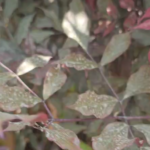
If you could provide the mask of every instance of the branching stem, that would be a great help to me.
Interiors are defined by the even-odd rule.
[[[114,96],[115,96],[119,103],[121,111],[124,117],[124,121],[129,125],[129,123],[127,119],[126,118],[126,114],[122,105],[122,102],[119,98],[119,97],[113,88],[105,75],[103,71],[103,68],[101,66],[99,67],[98,67],[99,73],[100,71],[100,74],[104,80],[106,84],[111,91]],[[97,64],[97,63],[89,53],[90,52],[86,52],[86,53],[92,61],[98,65],[96,66],[99,66],[99,64]],[[134,137],[133,133],[130,127],[129,130],[129,131],[132,137]]]
[[[0,66],[1,66],[9,72],[15,75],[15,76],[20,83],[31,93],[35,96],[41,99],[41,101],[42,101],[45,108],[48,114],[52,121],[54,118],[51,112],[47,106],[44,100],[42,99],[32,90],[23,82],[19,76],[6,66],[1,62],[0,61]]]

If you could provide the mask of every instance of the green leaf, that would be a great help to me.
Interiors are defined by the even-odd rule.
[[[124,99],[128,98],[129,97],[133,96],[137,94],[146,93],[150,93],[150,66],[148,65],[144,65],[146,66],[143,66],[135,73],[131,75],[127,83],[126,91],[125,92]]]
[[[10,86],[5,85],[1,85],[0,88],[0,106],[3,110],[8,111],[13,111],[21,107],[32,107],[38,103],[41,102],[41,98],[40,100],[39,98],[32,95],[28,92],[26,91],[22,88],[18,86],[8,87]]]
[[[64,64],[68,67],[73,67],[78,70],[90,70],[96,68],[97,68],[97,67],[96,63],[86,58],[86,57],[79,53],[71,53],[71,54],[66,56],[64,59],[60,60],[60,63],[63,64]]]
[[[63,73],[60,69],[61,68],[51,67],[47,73],[44,81],[43,93],[43,97],[45,100],[51,96],[53,94],[60,89],[61,89],[61,88],[64,84],[67,78],[66,74]]]
[[[149,37],[150,39],[150,31],[142,30],[133,30],[131,36],[132,34],[132,38],[139,43],[145,46],[149,46],[150,44]]]
[[[144,124],[139,124],[132,126],[136,128],[136,129],[144,134],[147,140],[148,144],[150,144],[150,125]]]
[[[97,0],[97,6],[99,10],[101,13],[106,15],[107,14],[107,10],[106,12],[108,6],[110,2],[110,0],[104,0],[106,1],[102,0]]]
[[[5,0],[4,9],[3,13],[4,11],[4,17],[5,19],[9,19],[13,13],[14,11],[18,6],[18,0]]]
[[[130,45],[131,41],[130,33],[122,33],[124,34],[120,34],[113,36],[113,37],[107,46],[105,50],[100,64],[103,66],[107,64],[112,62],[113,61],[121,55],[127,50]]]
[[[78,44],[75,40],[68,38],[67,39],[64,44],[62,48],[63,49],[67,49],[73,47],[77,47],[78,45]]]
[[[80,143],[80,148],[81,146],[82,150],[92,150],[92,148],[88,145],[82,141]]]
[[[3,72],[1,73],[0,74],[0,85],[3,85],[4,84],[8,81],[14,77],[15,77],[15,74],[14,74],[7,72]]]
[[[111,113],[117,102],[117,101],[114,97],[105,95],[98,95],[91,91],[87,91],[86,93],[79,95],[79,97],[75,104],[74,104],[70,106],[69,107],[69,108],[74,109],[82,113],[83,115],[88,116],[93,115],[98,118],[104,118],[111,114]]]
[[[47,17],[37,17],[35,21],[35,27],[38,28],[51,28],[52,27],[52,23],[50,19]]]
[[[41,11],[42,9],[43,11],[47,17],[51,19],[53,26],[56,30],[61,31],[62,31],[61,22],[61,21],[56,13],[57,12],[53,12],[55,11],[51,9],[48,10],[42,7],[40,7]]]
[[[52,31],[36,30],[32,30],[34,31],[31,31],[31,36],[36,43],[41,43],[42,42],[50,36],[54,34]]]
[[[111,123],[107,125],[99,136],[95,137],[92,138],[92,143],[94,150],[101,150],[99,149],[104,150],[121,150],[132,145],[134,143],[135,139],[128,139],[128,132],[129,126],[127,124],[119,122],[113,122],[115,123]]]
[[[48,63],[48,61],[52,58],[49,56],[35,55],[31,56],[33,57],[29,57],[24,60],[17,69],[17,73],[18,75],[22,75],[38,67],[42,67]]]
[[[82,149],[78,146],[80,146],[80,142],[78,138],[75,133],[67,129],[65,129],[59,125],[55,123],[53,123],[51,124],[52,128],[53,129],[50,129],[44,128],[44,130],[46,134],[46,136],[49,140],[54,142],[63,149],[72,150],[80,150]]]
[[[20,22],[17,30],[15,36],[16,41],[18,45],[21,44],[22,41],[25,37],[26,39],[27,33],[28,35],[29,28],[34,16],[34,14],[26,16],[20,21]]]
[[[88,44],[90,39],[89,32],[90,26],[90,22],[88,17],[84,9],[84,7],[82,3],[83,2],[79,0],[75,0],[70,3],[70,10],[65,14],[62,25],[64,31],[68,37],[73,39],[79,43],[83,49],[87,51]]]

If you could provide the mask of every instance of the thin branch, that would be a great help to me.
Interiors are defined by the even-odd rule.
[[[54,118],[52,114],[46,104],[44,100],[42,99],[33,91],[23,82],[19,76],[6,66],[1,62],[0,61],[0,66],[1,66],[7,70],[8,72],[13,73],[19,82],[31,93],[35,96],[41,99],[41,101],[42,101],[45,108],[48,114],[52,121]]]
[[[129,123],[127,119],[126,118],[126,114],[123,108],[122,103],[122,102],[119,98],[117,94],[113,88],[105,75],[103,71],[103,69],[100,65],[100,67],[98,67],[98,69],[100,73],[100,74],[104,80],[106,84],[111,91],[114,96],[115,96],[119,103],[121,111],[124,117],[125,122],[129,125]],[[86,53],[90,58],[90,59],[98,65],[97,63],[89,53],[89,52],[86,51]],[[133,133],[130,127],[129,130],[129,131],[132,137],[134,137]]]
[[[123,119],[130,120],[143,120],[141,119],[146,120],[150,119],[150,116],[126,116],[128,117],[120,116],[110,116],[104,119],[96,118],[81,118],[67,119],[54,119],[53,122],[65,123],[68,122],[85,122],[94,121],[101,120],[112,119],[116,119],[125,120]],[[49,121],[51,122],[51,118]]]

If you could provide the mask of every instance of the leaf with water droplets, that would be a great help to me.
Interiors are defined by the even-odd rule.
[[[113,61],[125,52],[128,48],[131,42],[131,40],[130,33],[123,33],[125,34],[120,34],[113,36],[113,37],[107,46],[105,50],[101,61],[101,65],[103,66]]]
[[[43,98],[46,99],[49,97],[61,88],[64,84],[67,78],[66,74],[62,72],[60,68],[52,67],[48,70],[48,71],[45,78],[44,82],[43,93]]]
[[[22,75],[38,67],[42,67],[48,63],[48,61],[52,58],[49,56],[35,55],[31,56],[33,57],[29,57],[24,60],[17,69],[17,73],[18,75]]]
[[[128,132],[129,126],[127,124],[120,122],[115,122],[107,125],[99,136],[95,137],[92,138],[92,143],[94,150],[111,150],[109,149],[114,150],[121,150],[125,148],[126,147],[130,146],[134,143],[135,139],[128,139]]]
[[[38,103],[41,102],[41,99],[37,97],[32,95],[28,92],[23,89],[22,87],[16,86],[10,87],[6,85],[2,85],[1,87],[0,85],[0,107],[5,110],[8,111],[13,111],[21,107],[32,107]]]
[[[44,128],[45,134],[46,132],[46,137],[51,141],[53,141],[59,146],[63,149],[72,150],[80,150],[82,149],[78,146],[80,146],[80,142],[78,138],[75,133],[67,129],[66,129],[55,123],[50,124],[52,125],[52,129],[50,129]]]
[[[75,0],[70,3],[70,10],[65,14],[62,25],[64,31],[68,37],[73,39],[79,43],[84,50],[87,50],[88,43],[90,39],[89,32],[90,26],[90,22],[88,17],[84,9],[84,7],[82,3],[83,2],[79,0]]]
[[[144,134],[146,138],[148,143],[150,144],[150,125],[146,124],[139,124],[132,126],[136,128],[136,129]]]
[[[148,65],[144,65],[146,66],[143,66],[135,73],[131,75],[128,81],[125,93],[124,98],[125,99],[134,95],[144,93],[150,93],[150,66]]]
[[[0,85],[2,85],[6,83],[6,82],[10,80],[14,77],[15,77],[15,74],[8,72],[3,72],[1,73],[0,74]]]
[[[62,64],[64,64],[68,67],[73,67],[78,70],[90,70],[96,68],[97,68],[96,62],[95,64],[93,61],[92,61],[88,59],[84,56],[82,54],[76,53],[71,53],[71,54],[66,56],[66,57],[59,62]]]
[[[88,91],[86,93],[79,95],[79,97],[75,104],[74,104],[68,107],[74,109],[82,113],[83,115],[88,116],[93,115],[98,118],[104,118],[111,114],[111,113],[117,102],[117,99],[113,98],[115,97],[104,95],[98,95],[94,93],[96,92]]]

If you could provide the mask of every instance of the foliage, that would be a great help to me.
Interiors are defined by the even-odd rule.
[[[150,41],[150,4],[149,0],[42,0],[0,0],[0,106],[0,148],[15,150],[45,150],[54,149],[58,150],[62,149],[73,150],[106,150],[110,149],[115,150],[127,150],[134,149],[139,150],[150,149],[150,118],[149,113],[150,81],[150,53],[149,49]]]

